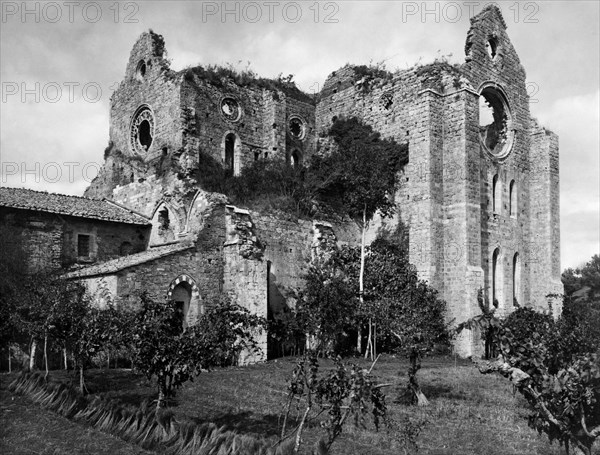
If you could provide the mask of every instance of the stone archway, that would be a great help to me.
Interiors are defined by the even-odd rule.
[[[172,281],[167,292],[167,300],[175,302],[182,315],[182,323],[184,328],[193,324],[196,320],[204,311],[199,289],[195,281],[189,275],[183,274]]]

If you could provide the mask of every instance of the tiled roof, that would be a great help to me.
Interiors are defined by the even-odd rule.
[[[97,199],[36,191],[28,189],[0,187],[0,206],[26,210],[32,210],[71,216],[123,223],[143,225],[150,225],[150,220],[143,216],[116,204],[106,199]]]
[[[125,269],[148,262],[179,252],[195,247],[192,241],[186,241],[153,248],[139,253],[121,257],[97,264],[89,266],[67,273],[64,278],[81,278],[104,275],[112,274]]]

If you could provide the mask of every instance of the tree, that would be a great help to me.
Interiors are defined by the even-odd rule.
[[[479,368],[482,373],[498,372],[510,379],[519,391],[533,407],[533,411],[528,420],[531,427],[566,446],[568,452],[571,445],[577,453],[590,455],[594,442],[600,435],[600,358],[597,352],[585,352],[576,337],[570,336],[559,323],[555,324],[553,320],[546,315],[537,315],[530,309],[519,309],[500,326],[497,335],[497,342],[500,352],[499,360],[491,362],[479,362]]]
[[[561,275],[561,280],[564,286],[565,295],[570,297],[573,293],[581,288],[581,277],[576,269],[570,268],[566,268]]]
[[[137,317],[133,332],[134,358],[135,367],[147,376],[149,380],[156,376],[158,392],[157,411],[165,406],[168,398],[174,396],[176,389],[202,371],[215,367],[234,364],[240,352],[245,349],[255,349],[256,345],[252,337],[253,330],[259,329],[263,322],[259,317],[251,315],[247,310],[226,301],[219,302],[200,317],[197,323],[184,330],[180,315],[172,302],[161,303],[152,301],[145,293],[142,297],[142,307]]]
[[[314,351],[310,351],[298,360],[288,386],[288,396],[282,428],[280,442],[287,438],[295,435],[294,453],[298,453],[302,442],[302,433],[305,426],[325,412],[327,417],[319,424],[327,431],[327,438],[319,440],[318,453],[328,453],[332,445],[342,432],[345,423],[350,416],[354,417],[355,424],[365,425],[365,416],[370,409],[375,427],[378,430],[381,423],[387,419],[387,408],[381,388],[391,384],[380,384],[376,385],[371,373],[376,361],[375,360],[368,371],[352,364],[345,365],[339,357],[334,358],[335,368],[324,374],[320,374],[318,358]],[[288,418],[294,401],[305,406],[299,425],[292,432],[286,433]]]
[[[373,329],[372,348],[375,352],[378,338],[385,350],[397,352],[407,357],[410,363],[408,388],[414,401],[422,405],[428,403],[418,384],[417,377],[423,356],[432,351],[436,345],[449,345],[450,335],[444,317],[446,303],[439,299],[435,290],[419,279],[415,268],[410,264],[404,243],[380,237],[367,248],[366,255],[364,305],[358,304],[360,263],[361,255],[358,248],[345,247],[333,252],[326,260],[312,265],[306,278],[306,285],[299,300],[299,311],[308,313],[309,326],[322,344],[333,344],[335,353],[340,353],[338,335],[348,332],[356,320],[369,319],[378,330]],[[401,231],[394,237],[402,239]]]
[[[56,283],[60,285],[60,292],[51,308],[48,319],[47,328],[49,336],[72,353],[75,360],[75,367],[79,373],[79,387],[82,394],[86,392],[84,373],[92,358],[100,352],[109,348],[110,343],[116,339],[122,339],[124,333],[131,329],[125,326],[122,317],[125,313],[121,312],[110,306],[104,310],[93,305],[87,293],[86,289],[81,283],[61,280]]]
[[[561,277],[565,290],[565,295],[569,297],[573,295],[577,291],[583,288],[587,288],[587,300],[595,300],[597,295],[600,294],[600,255],[596,254],[585,264],[581,267],[576,269],[570,268],[565,269],[562,274]]]
[[[330,154],[320,157],[315,157],[311,163],[311,172],[317,176],[318,187],[317,196],[324,201],[340,206],[361,228],[361,246],[359,284],[359,299],[362,307],[364,302],[365,234],[374,215],[377,211],[384,217],[392,214],[395,206],[393,199],[396,187],[396,174],[408,161],[408,147],[392,140],[384,139],[368,125],[362,123],[356,118],[349,119],[337,119],[330,128],[329,135],[333,140],[335,145]],[[356,350],[362,351],[360,326]],[[371,339],[371,323],[369,323],[369,342]]]
[[[580,271],[581,275],[581,285],[590,287],[590,299],[594,299],[596,295],[600,293],[600,255],[597,254],[592,257],[592,259],[585,264]]]
[[[416,270],[408,261],[407,252],[403,244],[379,237],[370,247],[368,257],[367,292],[364,298],[377,304],[369,305],[379,310],[371,317],[379,322],[381,337],[387,343],[387,347],[407,357],[409,361],[408,378],[408,390],[414,402],[421,406],[425,406],[428,402],[418,383],[417,374],[421,367],[422,358],[430,352],[438,345],[445,346],[449,345],[450,335],[445,319],[446,306],[444,301],[438,298],[437,292],[425,282],[419,279]]]
[[[496,307],[490,306],[488,297],[485,294],[482,287],[478,291],[477,300],[481,313],[459,324],[456,329],[456,333],[459,334],[465,329],[470,330],[478,329],[481,334],[481,338],[484,343],[484,358],[488,359],[496,357],[497,353],[496,340],[497,331],[500,325],[500,319],[495,315]]]
[[[345,350],[344,342],[356,326],[358,318],[357,266],[359,262],[359,255],[357,249],[344,246],[333,251],[327,256],[316,258],[309,266],[304,278],[304,287],[295,294],[297,318],[305,333],[317,344],[310,347],[316,351],[341,353]]]

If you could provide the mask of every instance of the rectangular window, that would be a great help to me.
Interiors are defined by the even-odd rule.
[[[78,257],[89,257],[90,255],[90,243],[91,237],[92,236],[88,235],[79,234],[77,240],[77,245]]]

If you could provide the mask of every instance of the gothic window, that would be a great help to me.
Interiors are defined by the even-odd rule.
[[[235,139],[236,139],[234,134],[228,134],[225,139],[225,166],[227,170],[233,174],[235,170]]]
[[[77,239],[77,249],[78,257],[87,258],[90,256],[90,252],[91,250],[90,246],[91,240],[91,236],[83,234],[78,234]]]
[[[499,175],[495,174],[492,181],[492,209],[494,214],[500,214],[501,208],[501,185]]]
[[[521,277],[520,279],[521,271],[520,260],[519,253],[515,253],[513,260],[513,272],[512,276],[513,290],[513,306],[519,306],[520,302],[520,290],[521,284],[520,286]]]
[[[494,60],[497,54],[497,47],[498,43],[497,38],[492,36],[491,38],[490,36],[486,43],[486,49],[490,58]]]
[[[130,135],[130,143],[132,150],[140,154],[146,154],[150,148],[153,142],[154,128],[155,123],[153,114],[149,108],[146,106],[139,109],[134,116],[131,126]]]
[[[159,211],[158,219],[159,225],[159,231],[165,231],[169,229],[170,225],[169,212],[167,208],[166,207]]]
[[[300,166],[302,161],[302,157],[301,153],[297,150],[294,150],[291,155],[291,163],[294,168],[296,168]]]
[[[511,180],[510,184],[509,185],[509,212],[511,217],[516,217],[518,212],[517,202],[516,185],[515,180]]]
[[[147,69],[146,61],[142,60],[138,63],[135,75],[137,80],[141,81],[145,78]]]
[[[501,258],[500,249],[496,248],[493,253],[492,258],[491,283],[492,290],[491,294],[494,307],[498,308],[499,304],[502,300],[502,262]]]

